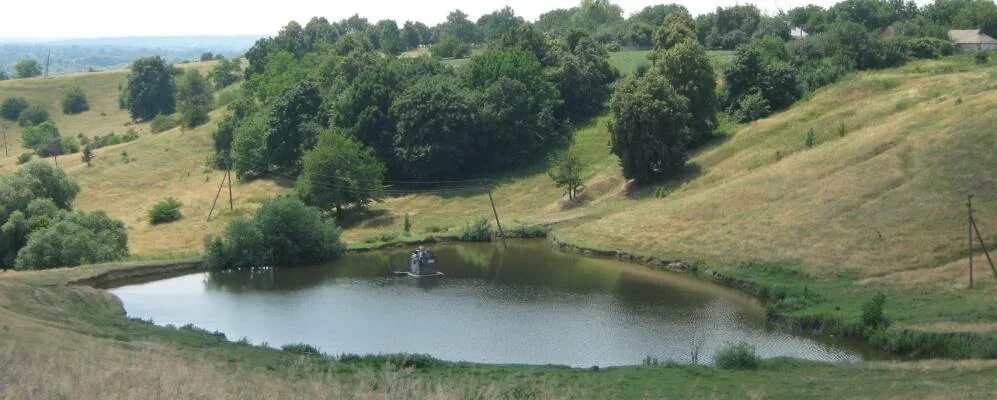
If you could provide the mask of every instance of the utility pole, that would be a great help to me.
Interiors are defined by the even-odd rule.
[[[209,223],[214,209],[216,205],[221,192],[229,175],[227,170],[226,173],[223,177],[223,179],[220,184],[217,192],[212,204],[211,208],[207,217],[207,220]]]
[[[49,74],[50,58],[51,53],[51,49],[49,49],[47,53],[45,64],[44,75],[47,78]]]
[[[969,267],[969,289],[973,289],[974,285],[973,278],[973,226],[972,199],[973,195],[971,193],[968,197],[967,205],[968,213],[968,245]]]
[[[504,233],[497,211],[493,198],[491,189],[489,187],[488,195],[497,225],[499,232],[500,236],[504,239],[505,237]]]
[[[228,187],[230,204],[230,210],[234,210],[234,205],[232,189],[231,172],[231,163],[230,163],[226,174],[228,183]]]
[[[4,147],[5,157],[9,156],[9,153],[6,138],[7,125],[5,124],[0,124],[0,130],[2,130],[3,136],[3,143]]]

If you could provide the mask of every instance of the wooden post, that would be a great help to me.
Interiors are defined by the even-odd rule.
[[[994,274],[995,278],[997,278],[997,268],[995,266],[984,241],[980,232],[977,225],[976,225],[974,220],[972,225],[976,234],[978,240],[983,250],[989,264]]]
[[[973,278],[973,228],[972,205],[972,195],[969,195],[967,203],[968,215],[968,244],[969,266],[969,289],[973,289],[974,285]]]
[[[222,177],[224,178],[223,179],[220,184],[217,192],[208,215],[207,220],[209,222],[212,215],[218,199],[220,197],[220,193],[224,186],[228,176],[227,172],[226,175]]]
[[[231,172],[231,166],[227,171],[226,175],[227,177],[228,182],[228,186],[230,205],[230,210],[234,210],[234,204],[232,191]]]
[[[3,135],[3,142],[5,154],[5,157],[9,156],[8,148],[6,138],[7,125],[5,124],[0,124],[0,129],[2,129]]]
[[[499,231],[500,237],[505,238],[503,229],[501,225],[495,204],[493,198],[491,189],[489,187],[488,195],[497,225]]]

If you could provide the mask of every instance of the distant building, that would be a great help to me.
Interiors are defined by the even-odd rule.
[[[794,27],[791,31],[791,37],[794,39],[803,39],[810,35],[800,27]]]
[[[896,36],[896,32],[895,27],[891,25],[891,26],[886,27],[883,31],[882,30],[880,36],[883,38],[892,38]]]
[[[974,30],[952,30],[947,33],[956,48],[960,50],[971,51],[986,51],[997,50],[997,40],[985,34],[978,29]]]

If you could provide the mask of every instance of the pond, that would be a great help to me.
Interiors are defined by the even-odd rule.
[[[330,265],[247,271],[198,273],[110,289],[121,299],[129,316],[177,326],[191,324],[208,330],[224,332],[228,337],[278,347],[285,344],[308,343],[328,354],[420,353],[451,361],[509,364],[556,364],[578,367],[640,364],[646,357],[688,363],[696,352],[700,363],[710,363],[714,352],[726,342],[749,341],[763,358],[782,356],[824,361],[849,362],[864,359],[863,350],[847,344],[792,334],[767,326],[764,308],[749,296],[686,275],[656,271],[637,265],[561,252],[542,240],[487,244],[450,244],[433,246],[443,278],[395,277],[393,273],[407,263],[407,249],[351,254]]]

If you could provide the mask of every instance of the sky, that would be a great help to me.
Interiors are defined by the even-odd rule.
[[[140,0],[35,0],[31,1],[6,1],[0,12],[0,38],[79,38],[141,36],[229,35],[273,35],[290,20],[296,20],[303,24],[314,16],[324,16],[332,22],[357,14],[373,22],[386,18],[398,21],[415,20],[432,25],[442,21],[451,10],[460,9],[476,20],[479,16],[508,5],[526,19],[533,20],[546,11],[576,6],[580,0],[365,0],[344,1],[340,0],[285,0],[261,2],[267,6],[258,6],[247,0],[170,0],[163,2],[148,2]],[[694,14],[707,13],[719,6],[753,3],[765,12],[773,13],[780,9],[786,10],[805,4],[832,5],[836,0],[764,0],[752,1],[720,0],[679,1],[613,0],[629,15],[649,5],[673,2],[684,5]]]

